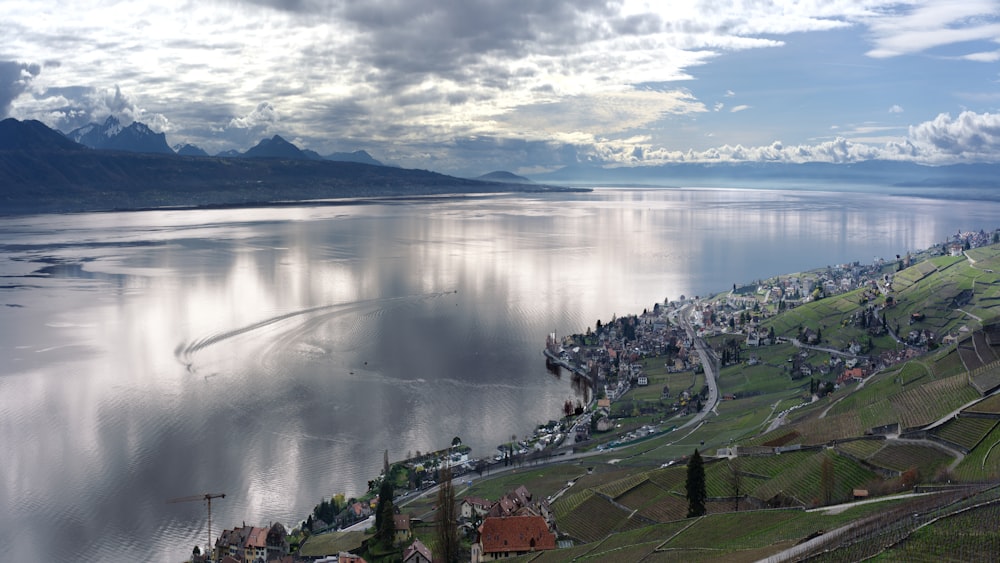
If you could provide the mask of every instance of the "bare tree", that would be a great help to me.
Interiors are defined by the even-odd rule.
[[[457,511],[455,501],[455,494],[452,482],[452,473],[450,467],[444,467],[439,470],[439,486],[437,498],[438,510],[437,520],[435,560],[447,563],[453,563],[458,561],[460,548],[457,527]]]
[[[739,511],[739,505],[742,493],[742,482],[743,478],[742,467],[742,461],[737,455],[728,461],[728,468],[729,470],[728,479],[730,487],[730,493],[734,500],[734,511]]]

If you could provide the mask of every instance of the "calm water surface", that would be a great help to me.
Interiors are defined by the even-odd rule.
[[[854,260],[867,261],[933,245],[959,230],[998,227],[1000,204],[858,194],[741,190],[600,190],[587,194],[523,195],[237,210],[162,211],[0,218],[0,452],[0,543],[10,560],[181,560],[206,539],[204,504],[166,504],[167,498],[221,491],[228,497],[213,504],[213,529],[278,521],[294,526],[323,496],[362,494],[366,481],[379,473],[384,449],[393,458],[446,446],[456,434],[483,456],[512,435],[527,435],[537,423],[557,417],[563,401],[576,395],[569,382],[549,376],[540,353],[547,332],[580,332],[600,319],[640,311],[660,300],[724,290],[733,283]]]

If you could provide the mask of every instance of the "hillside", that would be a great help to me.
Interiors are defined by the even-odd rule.
[[[945,555],[962,553],[994,561],[1000,551],[1000,338],[1000,245],[992,244],[947,257],[948,245],[889,264],[838,267],[856,283],[820,284],[819,298],[795,298],[807,279],[840,279],[833,269],[781,276],[694,303],[669,304],[563,340],[565,344],[596,350],[604,335],[635,335],[622,349],[644,351],[631,359],[630,375],[641,374],[649,386],[633,386],[609,408],[615,431],[597,434],[575,448],[591,453],[575,462],[525,470],[519,482],[545,490],[551,480],[575,467],[579,473],[557,494],[550,495],[560,537],[575,547],[523,557],[524,561],[601,560],[757,560],[794,548],[793,560],[811,554],[819,559],[852,560],[882,554],[909,559],[922,552]],[[675,342],[677,315],[687,311],[705,322],[698,327],[717,354],[719,392],[726,397],[702,423],[686,431],[678,428],[694,414],[675,399],[704,386],[697,362],[682,361],[683,341],[659,349],[650,342]],[[685,459],[695,448],[706,454],[707,517],[686,519]],[[468,495],[489,494],[487,482],[470,487]],[[894,496],[916,489],[935,493],[916,497]],[[849,504],[857,495],[874,503]],[[612,386],[615,377],[609,372],[601,380]]]

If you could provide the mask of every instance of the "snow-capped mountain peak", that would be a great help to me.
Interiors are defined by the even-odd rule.
[[[157,133],[141,122],[134,122],[127,127],[123,127],[120,120],[112,115],[107,118],[101,126],[94,122],[70,132],[66,136],[72,140],[94,149],[115,150],[133,152],[171,154],[175,152],[167,144],[164,133]]]

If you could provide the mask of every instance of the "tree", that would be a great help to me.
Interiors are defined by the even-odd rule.
[[[452,563],[459,560],[459,540],[456,522],[458,518],[455,502],[455,495],[452,483],[452,473],[450,467],[444,467],[439,472],[439,487],[437,497],[438,506],[435,553],[440,560],[447,563]]]
[[[687,466],[686,485],[688,504],[688,510],[687,517],[696,517],[704,515],[706,511],[705,504],[707,493],[706,488],[705,471],[703,461],[697,449],[695,449],[693,454],[689,461]]]
[[[378,514],[381,514],[381,527],[377,531],[377,537],[384,546],[388,547],[393,544],[395,533],[395,525],[394,516],[395,512],[393,503],[391,499],[387,499],[384,503],[380,501],[378,508]]]
[[[730,493],[734,500],[734,511],[739,511],[739,504],[742,493],[742,481],[743,477],[742,468],[742,462],[738,456],[729,460],[729,477]]]
[[[375,527],[376,535],[381,539],[383,530],[386,526],[385,520],[386,518],[386,513],[382,508],[389,507],[388,517],[389,523],[393,529],[392,533],[394,533],[394,523],[392,517],[392,509],[393,487],[391,483],[387,479],[382,482],[379,492],[379,503],[375,515]]]
[[[462,445],[462,441],[460,437],[459,436],[455,436],[452,441],[451,443],[452,447],[457,447]]]

